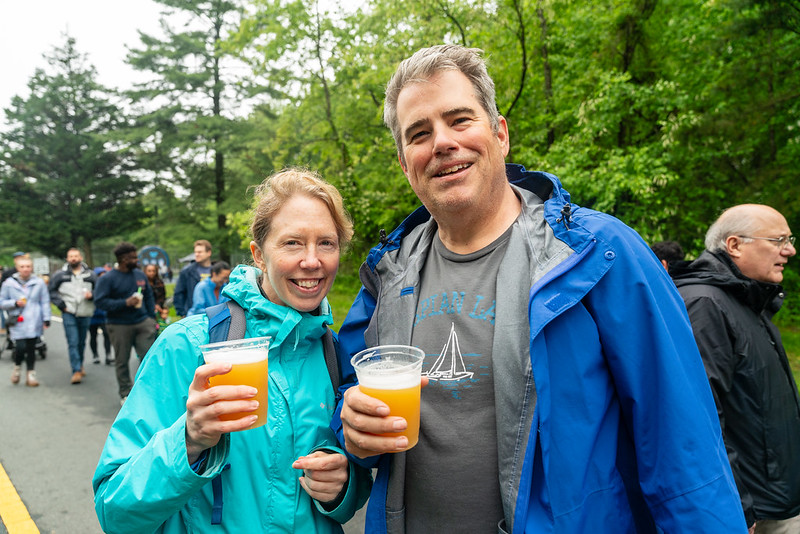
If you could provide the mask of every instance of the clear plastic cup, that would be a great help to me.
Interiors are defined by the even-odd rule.
[[[407,436],[409,444],[405,451],[411,448],[418,442],[420,415],[420,385],[422,364],[424,359],[424,352],[417,347],[402,345],[383,345],[364,350],[356,354],[351,360],[359,382],[359,389],[365,394],[383,401],[389,406],[390,415],[403,417],[407,422],[407,429],[401,432],[381,434],[385,436]]]
[[[267,422],[268,392],[268,352],[270,337],[255,338],[227,341],[200,346],[206,363],[223,361],[233,364],[230,372],[222,375],[212,376],[209,380],[210,386],[227,385],[247,385],[257,389],[257,393],[254,399],[260,403],[256,411],[244,412],[238,412],[221,416],[222,420],[234,420],[254,414],[258,416],[257,421],[249,429],[261,426]]]

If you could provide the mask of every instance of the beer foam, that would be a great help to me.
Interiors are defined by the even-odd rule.
[[[204,352],[204,359],[206,363],[223,362],[228,362],[234,364],[246,364],[258,362],[267,359],[268,351],[266,348],[247,348],[245,349],[220,349]]]
[[[420,385],[420,374],[418,369],[401,372],[392,373],[390,369],[375,369],[384,366],[376,365],[363,369],[357,370],[357,376],[360,384],[370,388],[381,389],[404,389]]]

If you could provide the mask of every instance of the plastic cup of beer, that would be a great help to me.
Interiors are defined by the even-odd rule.
[[[232,413],[219,416],[223,420],[235,420],[254,414],[258,416],[256,422],[247,429],[256,428],[266,423],[267,419],[268,395],[268,352],[270,337],[255,338],[226,341],[204,345],[200,347],[206,363],[221,362],[228,362],[232,364],[231,371],[225,374],[213,376],[209,378],[210,387],[222,385],[246,385],[258,389],[254,400],[258,401],[259,405],[257,409],[253,411]]]
[[[359,382],[359,389],[365,394],[383,401],[390,408],[390,415],[403,417],[407,422],[407,429],[401,432],[380,434],[392,437],[407,436],[409,444],[405,451],[414,446],[418,441],[420,418],[420,385],[422,364],[424,359],[424,352],[417,347],[401,345],[383,345],[364,350],[356,354],[351,360]]]

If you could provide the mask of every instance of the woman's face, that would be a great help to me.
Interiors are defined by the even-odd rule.
[[[157,266],[150,264],[149,264],[145,266],[144,272],[148,279],[153,280],[155,279],[158,271],[157,270]]]
[[[252,241],[250,245],[255,264],[264,272],[262,286],[269,300],[276,304],[289,306],[299,311],[308,312],[315,310],[330,290],[338,269],[340,252],[337,231],[329,209],[322,200],[298,194],[290,198],[274,216],[268,236],[259,245]]]

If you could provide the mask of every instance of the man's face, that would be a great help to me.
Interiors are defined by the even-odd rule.
[[[126,270],[131,271],[138,267],[138,262],[137,251],[131,251],[118,258],[119,265],[124,265]]]
[[[198,245],[194,247],[194,255],[196,263],[203,263],[210,259],[211,255],[211,251],[206,249],[203,245]]]
[[[450,216],[459,217],[465,209],[491,207],[507,185],[504,161],[509,149],[507,124],[501,116],[498,133],[493,132],[488,115],[475,96],[473,86],[465,75],[457,71],[441,71],[426,81],[408,85],[399,94],[397,108],[402,150],[401,163],[411,187],[426,207],[437,217]]]
[[[70,267],[75,268],[81,264],[83,260],[82,256],[80,252],[76,250],[71,250],[67,252],[66,260]]]
[[[227,284],[229,281],[229,276],[232,271],[228,269],[224,269],[217,273],[211,273],[211,280],[216,286],[220,287]]]
[[[784,267],[790,257],[796,255],[796,249],[789,243],[782,247],[778,243],[763,239],[753,239],[747,243],[745,239],[740,239],[737,247],[732,250],[729,245],[729,254],[734,262],[743,274],[749,278],[763,282],[776,283],[782,283]],[[765,211],[763,213],[762,223],[757,230],[753,232],[752,237],[762,237],[777,238],[792,235],[785,218],[776,211]],[[732,238],[728,238],[730,244]]]

